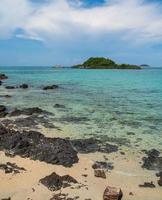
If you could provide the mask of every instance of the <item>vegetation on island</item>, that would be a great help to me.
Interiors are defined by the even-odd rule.
[[[136,65],[124,64],[118,64],[116,63],[112,60],[108,58],[100,57],[91,57],[82,64],[77,65],[73,66],[73,68],[88,69],[142,69],[142,67]]]

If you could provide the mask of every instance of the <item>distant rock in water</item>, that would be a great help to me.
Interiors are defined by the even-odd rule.
[[[0,74],[0,80],[4,80],[9,78],[4,74]]]
[[[5,128],[1,123],[0,126],[0,151],[5,151],[6,155],[13,156],[19,155],[20,156],[25,157],[29,157],[30,159],[44,161],[44,162],[53,164],[62,165],[66,167],[71,167],[73,164],[78,162],[78,158],[77,153],[73,148],[69,140],[68,139],[56,138],[47,138],[42,134],[38,132],[34,131],[22,131],[24,132],[16,131],[12,130],[8,128]]]
[[[28,84],[23,84],[19,86],[19,87],[23,89],[27,89],[29,87]]]
[[[118,64],[116,63],[112,60],[108,58],[100,57],[91,57],[82,64],[77,65],[73,66],[73,68],[88,69],[143,69],[140,66],[127,64]]]
[[[58,89],[60,87],[57,85],[51,85],[43,87],[43,90],[51,90]]]
[[[62,176],[60,176],[54,172],[51,175],[47,176],[44,178],[40,179],[40,182],[48,188],[49,190],[54,191],[60,190],[61,188],[65,188],[71,186],[72,182],[74,184],[78,183],[77,180],[72,177],[68,175]]]
[[[4,88],[9,89],[18,89],[16,88],[27,89],[29,87],[28,84],[22,84],[18,86],[7,86]]]
[[[7,86],[4,88],[9,89],[15,89],[17,87],[13,86]]]

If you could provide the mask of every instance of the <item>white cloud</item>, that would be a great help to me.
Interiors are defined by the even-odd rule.
[[[157,3],[148,4],[142,0],[110,0],[102,6],[94,7],[83,7],[79,0],[75,0],[76,3],[72,3],[67,0],[47,0],[45,3],[35,4],[28,0],[0,0],[0,37],[7,37],[12,36],[17,29],[21,29],[23,33],[17,35],[17,37],[41,40],[42,41],[56,40],[64,38],[72,39],[77,37],[88,36],[99,37],[111,34],[120,33],[120,38],[126,40],[137,42],[157,42],[162,41],[162,13],[161,13]]]

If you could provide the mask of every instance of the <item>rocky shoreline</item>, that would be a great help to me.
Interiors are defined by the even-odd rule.
[[[29,159],[35,162],[42,162],[54,166],[66,167],[64,169],[72,169],[77,165],[79,165],[80,159],[79,155],[87,155],[99,153],[104,155],[104,161],[95,160],[91,164],[90,170],[93,171],[93,178],[106,181],[101,194],[103,200],[118,200],[125,199],[125,193],[119,182],[116,187],[107,182],[109,179],[110,172],[115,170],[115,165],[110,159],[110,155],[119,153],[121,157],[126,156],[122,160],[127,159],[125,152],[121,151],[121,147],[125,146],[129,149],[131,146],[129,139],[121,138],[112,138],[107,136],[99,135],[97,136],[93,135],[87,138],[77,139],[53,137],[51,138],[47,137],[38,130],[40,125],[46,128],[50,128],[60,130],[53,122],[60,120],[61,122],[84,123],[88,118],[76,117],[66,117],[59,119],[55,119],[52,113],[37,107],[19,109],[19,108],[10,109],[5,105],[0,105],[0,151],[4,153],[7,158],[15,159],[18,155],[21,158]],[[77,177],[74,177],[68,174],[62,175],[53,171],[39,179],[38,185],[41,184],[51,192],[60,191],[58,194],[52,193],[51,200],[73,200],[80,199],[80,196],[76,195],[72,198],[68,195],[62,192],[62,190],[69,188],[70,190],[84,188],[88,191],[87,180],[82,182],[78,181]],[[139,183],[138,187],[144,189],[146,188],[152,190],[158,187],[161,189],[162,183],[162,157],[160,151],[153,149],[143,151],[143,156],[140,161],[141,169],[143,170],[152,171],[156,176],[156,181],[144,180],[144,182]],[[7,175],[10,174],[17,174],[28,173],[28,169],[22,167],[16,163],[8,162],[0,162],[0,170]],[[6,86],[5,88],[9,90],[18,88],[25,89],[29,88],[29,84],[24,84],[17,86]],[[87,179],[89,175],[85,166],[84,168],[84,173],[77,170],[77,175],[85,179]],[[59,85],[49,85],[42,88],[44,91],[58,89]],[[65,106],[60,104],[55,104],[54,107],[58,109],[65,109]],[[4,80],[8,78],[5,74],[0,74],[0,83]],[[129,196],[133,198],[134,194],[130,189]],[[84,200],[93,200],[93,198],[84,198]],[[11,95],[6,95],[5,98],[11,98]],[[31,192],[35,193],[35,189],[33,187]],[[128,136],[134,134],[129,131]],[[12,197],[8,197],[10,200]]]

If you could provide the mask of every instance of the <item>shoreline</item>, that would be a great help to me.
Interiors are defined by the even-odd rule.
[[[80,123],[81,125],[87,122],[88,118],[79,116],[73,117],[73,116],[58,118],[54,119],[55,114],[38,107],[18,108],[12,108],[12,105],[5,104],[0,106],[0,188],[0,199],[4,199],[21,200],[25,199],[32,200],[61,200],[59,197],[55,198],[52,196],[59,193],[63,194],[62,200],[70,198],[74,200],[78,199],[83,200],[98,200],[103,199],[103,194],[107,186],[121,188],[123,195],[122,200],[161,200],[162,193],[162,189],[158,183],[162,178],[157,177],[156,173],[162,171],[162,165],[161,148],[158,152],[153,145],[147,145],[148,148],[140,149],[145,140],[138,144],[142,139],[133,132],[127,132],[128,134],[124,136],[113,137],[108,135],[95,134],[87,135],[87,137],[73,138],[66,126],[64,132],[61,132],[59,127],[56,122],[60,120],[60,124]],[[39,182],[42,179],[46,178],[49,185],[49,177],[52,173],[56,173],[60,181],[62,176],[67,175],[76,180],[77,184],[67,184],[65,188],[62,186],[58,191],[52,191],[46,186]],[[29,87],[26,83],[18,86],[9,86],[12,91],[19,88],[19,90],[24,91]],[[42,90],[57,90],[60,86],[54,85],[42,86]],[[58,109],[66,109],[65,105],[55,103],[54,107]],[[96,177],[96,169],[92,167],[98,162],[101,164],[97,168],[100,177]],[[2,87],[5,92],[5,98],[11,98],[9,91]],[[134,144],[129,140],[134,138]],[[14,169],[14,162],[18,168]],[[126,126],[125,121],[122,126]],[[136,127],[136,124],[130,124]],[[20,169],[22,168],[26,169],[24,171]],[[147,143],[151,140],[151,136]]]

